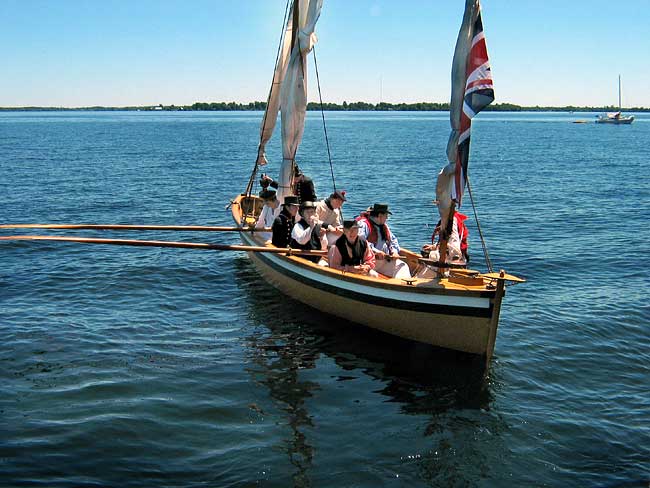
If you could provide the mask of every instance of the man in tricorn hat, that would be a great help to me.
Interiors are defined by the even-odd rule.
[[[374,255],[366,240],[359,237],[359,229],[361,225],[357,220],[345,220],[343,223],[343,233],[336,241],[329,251],[329,267],[352,273],[369,275],[375,277],[379,276],[374,270],[376,263]]]
[[[294,224],[295,224],[299,206],[297,197],[294,194],[285,196],[281,211],[274,221],[272,227],[272,244],[277,247],[284,248],[288,247],[291,238],[291,234]]]
[[[301,219],[294,224],[291,234],[290,247],[306,250],[323,250],[327,249],[327,241],[325,237],[325,230],[321,226],[316,215],[316,204],[311,201],[305,201],[300,206],[300,213]],[[306,258],[315,262],[319,262],[319,256],[312,256]],[[326,266],[326,261],[322,263]]]
[[[280,205],[275,191],[273,190],[265,189],[260,191],[259,196],[264,200],[264,205],[255,225],[255,229],[260,229],[272,227],[274,221],[281,211]],[[270,240],[273,235],[269,232],[260,232],[259,234],[266,241]]]
[[[411,278],[409,267],[405,262],[399,259],[400,248],[396,237],[391,231],[386,222],[389,215],[392,215],[387,204],[379,203],[375,203],[367,212],[362,215],[359,221],[362,225],[358,234],[367,240],[377,259],[376,271],[384,275],[392,278],[405,279]]]
[[[327,198],[317,203],[316,214],[322,226],[327,232],[328,246],[332,246],[343,233],[343,229],[341,215],[341,208],[346,199],[346,191],[335,191]]]

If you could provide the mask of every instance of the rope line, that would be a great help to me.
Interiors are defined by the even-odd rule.
[[[277,52],[272,81],[267,99],[263,121],[262,126],[263,128],[265,126],[268,114],[268,107],[273,88],[275,84],[276,70],[279,58],[281,52],[287,24],[288,20],[289,5],[292,3],[292,0],[287,0],[281,34]],[[246,195],[250,196],[255,182],[258,169],[258,156],[256,155],[254,167],[246,189]],[[259,144],[258,146],[258,154],[259,152]],[[292,28],[296,28],[294,25]]]
[[[322,120],[327,150],[328,157],[331,173],[333,185],[333,191],[336,192],[336,186],[331,155],[329,142],[324,113],[320,82],[319,78],[319,74],[316,56],[316,50],[314,46],[313,52],[315,68],[319,97]],[[342,208],[341,210],[341,216],[342,214]]]
[[[466,179],[467,187],[470,198],[472,205],[475,219],[479,233],[485,260],[489,272],[492,273],[493,269],[492,265],[487,248],[478,217],[470,183],[469,176],[466,175]]]

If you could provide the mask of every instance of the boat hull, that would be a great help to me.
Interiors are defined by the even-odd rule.
[[[625,125],[631,124],[634,120],[634,116],[626,117],[625,116],[618,118],[600,117],[596,119],[596,123],[601,124]]]
[[[348,274],[317,265],[297,257],[278,254],[249,252],[250,258],[266,281],[288,296],[325,313],[406,339],[459,351],[491,357],[493,351],[503,287],[499,286],[491,289],[484,286],[476,287],[455,286],[442,280],[434,282],[407,284],[398,280],[380,280]],[[260,246],[259,238],[252,233],[240,233],[243,244]],[[235,207],[232,214],[238,224],[242,221],[241,214]]]

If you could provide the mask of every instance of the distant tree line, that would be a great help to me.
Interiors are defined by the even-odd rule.
[[[51,111],[74,110],[97,111],[197,111],[263,111],[266,107],[266,102],[258,101],[247,103],[240,103],[234,102],[197,102],[191,105],[169,105],[110,107],[97,106],[78,108],[54,107],[0,107],[0,111]],[[344,101],[340,104],[334,103],[322,103],[322,109],[326,111],[449,111],[449,103],[426,102],[410,103],[393,103],[383,102],[376,104],[361,101],[353,102]],[[510,103],[498,103],[487,106],[483,111],[506,112],[536,112],[611,112],[619,109],[613,106],[589,107],[567,106],[562,107],[542,106],[522,106]],[[627,112],[650,112],[650,108],[642,107],[630,107],[622,109]],[[321,110],[321,103],[311,102],[307,106],[307,110],[312,111]]]

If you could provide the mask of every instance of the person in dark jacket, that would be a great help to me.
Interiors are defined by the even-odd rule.
[[[317,202],[317,198],[314,185],[312,179],[303,174],[300,168],[296,164],[294,171],[294,176],[292,180],[292,187],[295,194],[298,198],[298,203],[300,204],[307,201]],[[261,178],[260,182],[264,188],[269,186],[278,190],[279,185],[277,181],[274,180],[264,173]]]
[[[295,193],[299,199],[299,203],[308,202],[306,201],[316,202],[317,198],[313,181],[303,173],[297,165],[296,165],[294,173],[293,186]]]
[[[275,219],[272,226],[272,244],[277,247],[284,248],[288,247],[291,239],[291,233],[296,221],[296,215],[298,212],[299,206],[297,196],[292,195],[285,196],[282,210],[279,215]]]

